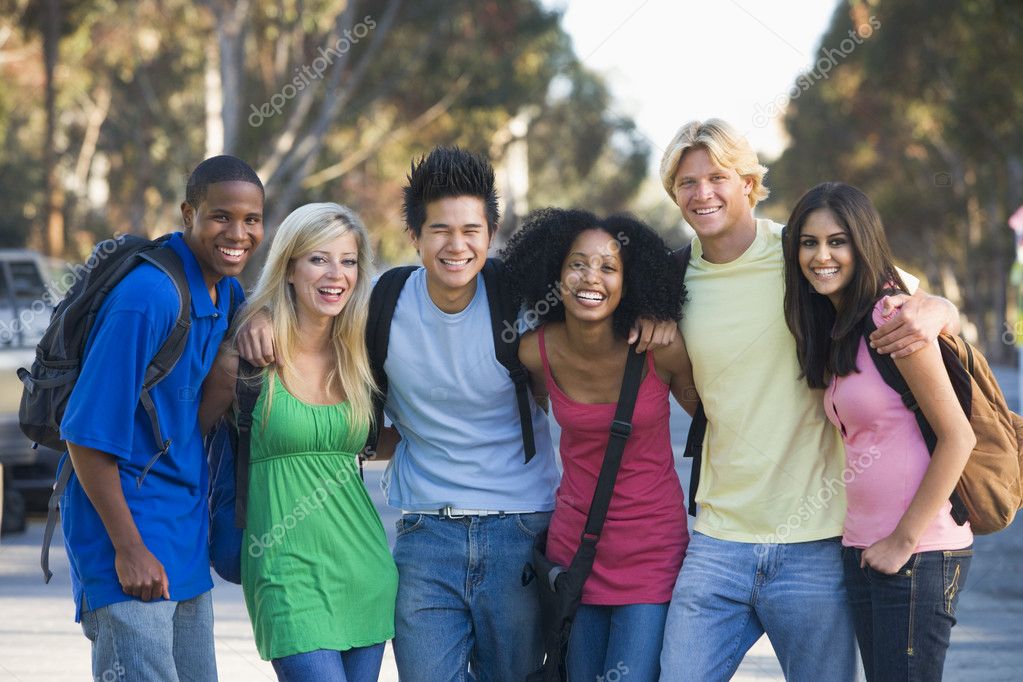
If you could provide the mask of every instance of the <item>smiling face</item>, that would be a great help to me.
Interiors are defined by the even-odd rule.
[[[484,267],[490,242],[490,234],[483,200],[473,195],[438,199],[426,205],[426,217],[419,236],[412,235],[412,240],[426,270],[428,291],[434,303],[445,312],[452,313],[465,309],[476,291],[476,276]]]
[[[197,259],[207,286],[212,289],[220,279],[227,276],[236,277],[241,274],[246,262],[263,239],[263,192],[257,185],[243,181],[229,181],[209,184],[205,198],[196,208],[185,202],[181,207],[184,224],[184,240]]]
[[[330,242],[293,260],[287,282],[292,285],[298,319],[317,320],[335,317],[339,315],[351,297],[359,277],[358,260],[358,243],[354,232],[348,231]]]
[[[624,273],[619,244],[612,235],[601,229],[589,229],[579,234],[570,247],[561,269],[561,286],[566,316],[585,321],[599,321],[611,318],[621,301],[623,291]]]
[[[693,147],[684,154],[677,168],[674,185],[674,197],[687,223],[692,226],[701,240],[713,239],[724,235],[735,226],[751,217],[752,213],[749,198],[753,183],[752,179],[743,179],[735,170],[719,167],[705,147]]]
[[[832,212],[824,207],[814,211],[807,216],[799,235],[799,264],[803,274],[817,293],[827,296],[838,309],[840,306],[843,291],[852,280],[856,265],[856,260],[850,235],[848,231],[836,221]]]

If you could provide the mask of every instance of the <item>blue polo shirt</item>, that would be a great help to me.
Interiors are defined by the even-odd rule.
[[[180,233],[174,234],[165,248],[172,248],[182,258],[191,294],[191,330],[182,356],[170,373],[150,392],[158,413],[164,437],[173,441],[169,451],[157,460],[140,485],[135,480],[158,449],[148,417],[139,402],[145,370],[175,324],[181,302],[171,279],[156,267],[145,262],[132,271],[116,286],[102,304],[88,341],[82,369],[62,420],[61,436],[68,442],[106,452],[116,458],[124,496],[146,547],[165,567],[172,601],[192,599],[212,588],[207,544],[208,524],[208,472],[198,421],[201,385],[211,367],[227,329],[231,287],[238,302],[243,297],[239,283],[231,277],[223,279],[216,285],[217,303],[212,302],[199,265]],[[99,516],[76,477],[72,475],[61,502],[62,527],[69,560],[78,622],[85,598],[89,610],[132,599],[122,591],[115,571],[113,546]],[[68,464],[66,453],[60,466]]]

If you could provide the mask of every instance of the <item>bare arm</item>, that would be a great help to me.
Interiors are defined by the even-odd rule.
[[[391,426],[381,427],[378,437],[375,453],[372,457],[373,460],[388,460],[393,459],[397,444],[401,441],[401,435],[392,424]]]
[[[523,335],[520,340],[518,357],[529,373],[531,390],[536,402],[546,412],[549,408],[549,394],[546,386],[542,360],[539,348],[539,338],[537,332],[533,331]]]
[[[692,365],[683,338],[680,334],[673,339],[669,345],[656,351],[654,355],[655,365],[658,371],[666,373],[669,377],[668,382],[672,393],[678,403],[690,416],[694,416],[699,400],[693,377]]]
[[[122,590],[127,594],[145,601],[160,598],[170,599],[168,578],[163,566],[146,548],[126,502],[121,485],[117,462],[112,455],[95,449],[68,443],[69,454],[77,476],[90,501],[98,512],[115,550],[115,568]]]
[[[235,387],[238,370],[238,353],[225,342],[221,347],[213,366],[203,385],[203,395],[199,410],[199,422],[202,434],[207,434],[230,407],[234,399]]]
[[[954,489],[976,442],[976,438],[953,390],[936,343],[932,341],[919,351],[905,358],[895,360],[897,365],[937,437],[937,443],[924,476],[909,506],[891,535],[879,541],[863,552],[862,562],[883,573],[893,574],[908,561],[923,534],[936,517]],[[881,456],[900,457],[904,454],[892,452]]]
[[[904,358],[914,353],[934,341],[940,333],[958,334],[960,330],[959,312],[951,302],[941,297],[930,295],[918,289],[913,296],[900,295],[887,297],[884,312],[885,316],[901,306],[901,312],[894,318],[877,329],[871,336],[871,342],[880,353],[889,354],[896,359]]]
[[[275,353],[273,333],[269,315],[265,310],[257,313],[239,328],[235,338],[239,355],[256,367],[265,367],[275,361]]]

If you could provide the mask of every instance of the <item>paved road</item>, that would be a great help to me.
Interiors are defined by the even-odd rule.
[[[0,546],[0,681],[13,680],[59,682],[89,678],[89,645],[74,622],[67,565],[60,538],[55,538],[51,562],[55,576],[49,585],[43,585],[38,563],[42,524],[35,521],[24,535],[6,538]],[[959,624],[954,629],[946,669],[947,681],[1006,681],[1023,679],[1023,558],[1023,522],[995,535],[976,539],[976,555],[960,600]],[[214,590],[217,658],[222,681],[274,679],[272,670],[256,653],[240,588],[220,581]],[[742,681],[783,680],[781,672],[766,636],[750,651],[734,679]],[[367,485],[381,513],[392,543],[396,512],[384,506],[378,485],[382,464],[367,466]],[[672,414],[672,440],[679,455],[689,419],[676,408]],[[1011,404],[1015,404],[1015,378],[1009,370],[997,370]],[[397,677],[389,647],[381,677],[382,682],[395,682]],[[688,488],[688,462],[679,461],[678,471],[684,486]]]

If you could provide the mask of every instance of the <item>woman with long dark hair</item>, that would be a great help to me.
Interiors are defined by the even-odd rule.
[[[847,509],[843,534],[845,578],[867,680],[940,680],[958,600],[972,556],[972,533],[968,524],[958,526],[951,516],[949,498],[977,441],[956,398],[936,341],[895,363],[938,438],[932,455],[927,448],[913,412],[905,406],[899,394],[887,385],[872,359],[865,335],[868,320],[878,327],[899,313],[886,314],[885,297],[909,292],[894,264],[879,214],[860,190],[842,183],[823,183],[806,192],[793,210],[784,239],[787,323],[796,339],[799,364],[809,387],[823,389],[827,417],[841,431],[847,454]]]
[[[534,393],[549,394],[555,417],[562,428],[560,450],[564,471],[549,529],[546,549],[549,559],[566,567],[577,550],[602,465],[630,347],[626,339],[638,317],[677,321],[684,298],[681,270],[658,235],[641,222],[623,215],[602,219],[586,211],[547,209],[533,213],[503,252],[509,283],[526,309],[525,320],[539,322],[539,329],[522,336],[519,356],[533,379]],[[639,682],[656,680],[668,602],[688,544],[687,520],[680,483],[675,472],[669,429],[669,390],[680,402],[692,386],[691,370],[680,335],[669,345],[649,353],[624,454],[592,571],[586,582],[568,646],[567,667],[569,680],[610,679],[611,673]]]

